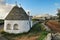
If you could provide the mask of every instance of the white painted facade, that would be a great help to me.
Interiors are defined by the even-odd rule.
[[[30,20],[5,20],[4,23],[4,30],[5,32],[17,34],[18,33],[28,32],[30,30],[29,21]],[[19,25],[17,26],[18,30],[14,30],[14,26],[15,24]],[[9,26],[6,25],[10,24],[10,27],[10,29],[8,31],[7,27],[9,27]],[[32,20],[31,22],[31,28],[32,26]]]

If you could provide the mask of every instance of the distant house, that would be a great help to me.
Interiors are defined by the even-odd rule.
[[[6,17],[4,21],[4,31],[10,33],[15,33],[13,34],[21,33],[28,32],[32,26],[32,22],[30,16],[29,18],[29,14],[28,16],[27,14],[23,8],[22,7],[18,7],[17,5],[12,8],[12,9]]]
[[[45,18],[48,19],[50,19],[52,15],[46,14],[42,14],[44,15],[37,15],[32,18],[34,19],[45,20]]]

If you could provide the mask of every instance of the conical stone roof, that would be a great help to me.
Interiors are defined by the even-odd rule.
[[[26,13],[22,7],[14,6],[7,16],[6,16],[5,20],[28,20],[29,18],[29,17]]]

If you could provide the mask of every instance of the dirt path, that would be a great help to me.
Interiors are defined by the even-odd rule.
[[[6,38],[2,37],[0,37],[0,40],[8,40]]]
[[[35,36],[27,37],[29,36],[25,36],[20,38],[14,38],[17,40],[37,40],[39,36]]]

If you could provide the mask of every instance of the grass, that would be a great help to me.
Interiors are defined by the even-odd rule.
[[[10,34],[3,31],[2,33],[1,31],[2,36],[9,40],[15,40],[13,39],[17,37],[18,38],[24,36],[29,36],[27,37],[35,36],[39,35],[38,36],[42,36],[41,40],[45,35],[43,34],[47,34],[46,33],[42,31],[46,31],[45,30],[42,24],[40,23],[38,23],[34,25],[29,32],[25,33],[20,34],[22,33],[18,34]],[[37,38],[39,39],[41,37]]]
[[[41,33],[41,34],[39,38],[37,39],[40,40],[44,40],[44,39],[47,35],[49,32],[45,31],[44,31],[42,32]]]
[[[11,33],[11,34],[8,33],[3,31],[2,33],[1,31],[2,36],[9,40],[14,40],[14,38],[19,37],[26,36],[27,34],[27,33],[15,34]]]

